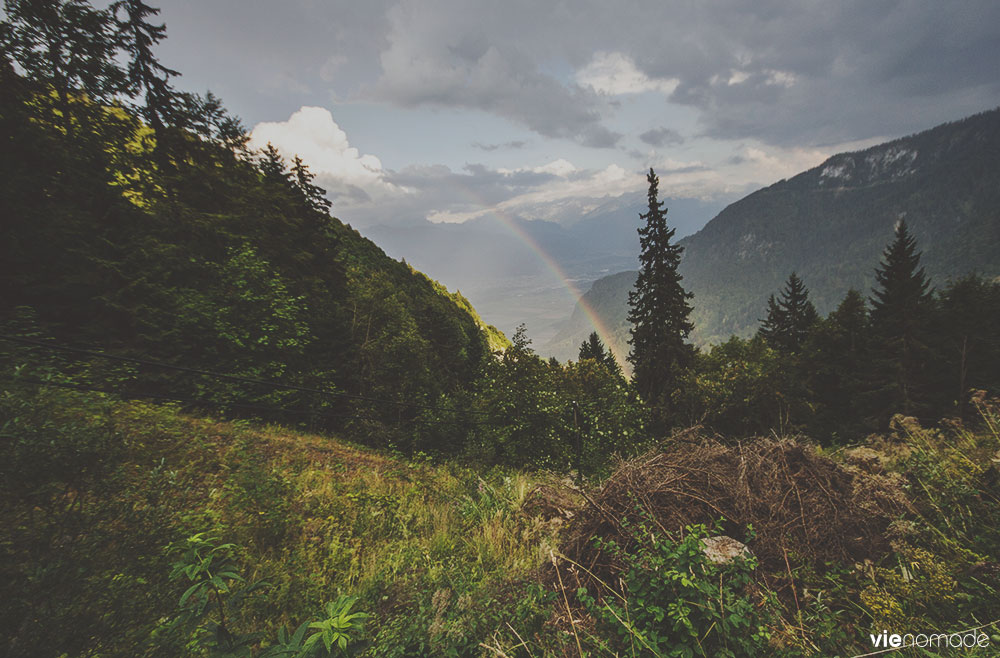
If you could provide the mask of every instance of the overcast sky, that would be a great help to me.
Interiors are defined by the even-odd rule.
[[[820,163],[827,155],[908,134],[1000,105],[1000,3],[995,0],[929,1],[770,0],[596,1],[345,0],[161,0],[169,38],[159,48],[163,63],[184,73],[177,86],[192,91],[213,90],[252,129],[256,144],[272,142],[287,155],[300,154],[330,191],[336,216],[357,226],[420,219],[458,221],[490,211],[529,218],[569,219],[606,198],[645,189],[644,171],[652,165],[660,176],[662,196],[730,199]]]

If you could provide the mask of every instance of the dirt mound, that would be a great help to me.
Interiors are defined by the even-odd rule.
[[[790,440],[759,439],[736,445],[727,445],[713,439],[693,440],[686,438],[669,446],[622,463],[578,515],[575,534],[567,544],[567,555],[592,570],[604,571],[611,566],[594,546],[593,537],[612,538],[625,549],[634,541],[635,524],[645,518],[668,533],[682,530],[687,524],[711,524],[724,518],[724,533],[746,542],[765,568],[772,570],[785,569],[785,553],[816,563],[832,559],[858,561],[884,553],[889,543],[883,538],[887,525],[910,508],[897,479],[839,463],[817,454],[813,448]],[[755,536],[748,536],[747,524],[752,524]],[[622,527],[626,516],[631,525]]]

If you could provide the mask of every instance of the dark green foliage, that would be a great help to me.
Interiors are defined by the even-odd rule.
[[[169,83],[169,78],[180,75],[177,71],[165,67],[155,57],[152,48],[166,37],[166,29],[164,24],[153,25],[146,18],[158,15],[160,10],[147,5],[140,0],[119,0],[111,5],[111,10],[116,16],[119,45],[130,57],[126,80],[126,90],[133,96],[144,95],[143,117],[159,136],[166,125],[174,123],[178,96]],[[117,18],[117,13],[122,13],[125,18]]]
[[[602,364],[615,374],[621,375],[621,368],[614,356],[611,352],[606,349],[596,331],[589,335],[588,340],[580,345],[578,358],[581,362],[586,359],[591,359],[600,364]]]
[[[654,658],[673,656],[688,658],[694,656],[757,656],[768,652],[769,626],[773,621],[771,609],[751,600],[750,591],[757,559],[738,557],[730,564],[719,566],[710,562],[703,551],[702,540],[711,535],[705,526],[688,526],[679,541],[672,539],[650,522],[631,526],[624,520],[622,526],[638,538],[638,544],[625,549],[612,540],[598,541],[601,549],[621,563],[620,592],[605,586],[596,597],[584,587],[576,595],[598,622],[598,646],[620,655],[648,656]]]
[[[728,437],[743,437],[765,434],[772,430],[784,433],[792,430],[795,425],[802,422],[803,406],[797,395],[797,384],[782,355],[759,338],[745,340],[734,336],[728,341],[696,356],[695,363],[686,372],[673,399],[678,421],[685,426],[701,424]]]
[[[327,214],[331,205],[300,158],[289,167],[272,145],[259,155],[246,152],[246,132],[211,93],[204,97],[173,91],[168,80],[176,73],[157,62],[152,48],[164,37],[164,27],[149,22],[157,11],[137,0],[123,0],[104,12],[81,1],[7,3],[0,117],[4,146],[0,162],[0,192],[5,200],[5,238],[0,250],[0,319],[9,319],[17,307],[33,307],[46,338],[184,366],[320,389],[331,395],[302,393],[140,367],[113,385],[129,392],[202,399],[213,405],[252,405],[300,410],[290,415],[259,414],[274,421],[315,423],[322,413],[329,427],[363,419],[372,425],[372,439],[406,448],[440,439],[404,426],[422,416],[417,404],[448,407],[450,396],[463,396],[488,357],[487,338],[469,304],[397,261]],[[81,383],[107,388],[108,382],[95,375]],[[129,58],[128,74],[118,69],[116,56]],[[59,49],[46,49],[47,39],[59,38]],[[465,444],[463,428],[451,447]],[[15,74],[12,59],[28,74]],[[344,397],[343,393],[387,402]]]
[[[929,369],[930,364],[929,327],[932,299],[927,278],[920,266],[920,254],[916,249],[916,241],[909,233],[905,221],[900,220],[896,226],[894,241],[885,248],[882,262],[875,272],[878,285],[873,291],[871,317],[871,328],[873,336],[872,408],[876,416],[884,422],[895,412],[913,414],[927,410]]]
[[[170,606],[167,592],[149,589],[149,582],[162,582],[169,567],[160,551],[172,539],[155,496],[157,487],[134,486],[127,480],[131,474],[144,485],[151,465],[133,466],[129,474],[121,466],[133,453],[127,438],[116,424],[110,401],[57,388],[39,388],[5,374],[0,399],[0,510],[5,530],[0,552],[0,624],[4,654],[12,658],[87,654],[93,637],[116,637],[122,645],[143,646],[148,621]],[[46,373],[35,368],[30,378],[48,378]],[[134,499],[123,499],[124,491]]]
[[[858,413],[863,401],[866,374],[869,368],[871,341],[865,300],[857,290],[850,290],[835,311],[815,325],[805,348],[803,371],[804,385],[816,406],[815,418],[809,423],[812,433],[825,437],[834,432],[847,437],[861,435],[864,425],[863,414]]]
[[[678,271],[683,248],[671,242],[675,231],[666,225],[666,212],[658,198],[658,178],[651,168],[648,177],[648,212],[640,216],[647,224],[639,229],[641,267],[633,290],[629,294],[629,321],[632,325],[629,360],[633,365],[633,378],[638,392],[648,403],[662,405],[673,390],[682,370],[692,361],[693,348],[685,341],[693,327],[689,319],[691,307],[687,301],[693,296],[682,288]]]
[[[522,325],[512,338],[512,345],[505,350],[499,361],[488,363],[473,398],[475,408],[487,412],[475,419],[483,424],[475,430],[476,440],[469,449],[483,460],[501,463],[577,470],[591,474],[607,465],[609,457],[615,453],[628,454],[639,448],[644,440],[644,414],[632,388],[624,379],[605,364],[589,358],[563,366],[547,362],[536,355]]]
[[[372,615],[362,612],[351,612],[357,601],[357,597],[341,595],[338,599],[327,603],[324,609],[325,617],[317,621],[305,622],[290,636],[284,626],[280,628],[278,634],[278,641],[260,654],[258,658],[317,658],[329,656],[356,655],[363,644],[358,643],[357,638],[363,631],[363,621]]]
[[[809,293],[801,279],[792,271],[778,300],[772,295],[768,298],[767,315],[762,324],[759,333],[770,346],[782,352],[790,354],[798,353],[802,349],[810,330],[818,319],[816,309],[809,300]]]
[[[935,397],[943,405],[957,404],[956,411],[961,418],[968,417],[967,400],[969,389],[974,387],[995,391],[1000,389],[1000,283],[986,281],[974,274],[949,283],[939,294],[934,330],[942,374],[937,379]]]
[[[207,651],[212,656],[250,656],[249,646],[252,636],[235,632],[227,618],[227,606],[231,606],[230,599],[241,593],[253,586],[245,586],[245,579],[239,575],[234,553],[237,547],[230,543],[219,543],[217,538],[199,532],[179,543],[174,550],[180,554],[169,575],[172,581],[178,580],[187,586],[178,603],[180,613],[170,626],[191,634],[187,645]]]
[[[9,58],[18,63],[30,78],[42,84],[47,93],[38,99],[41,104],[48,104],[48,99],[55,100],[51,110],[58,114],[60,125],[67,135],[78,132],[78,111],[88,109],[85,104],[71,97],[84,91],[93,101],[106,102],[121,88],[125,75],[114,60],[117,44],[113,15],[110,11],[94,9],[86,0],[5,0],[4,7],[7,16],[1,32],[4,66],[8,64]]]
[[[331,203],[325,194],[324,190],[312,183],[315,175],[310,172],[299,156],[294,157],[291,169],[293,183],[299,191],[311,210],[325,215],[329,213],[331,207]]]

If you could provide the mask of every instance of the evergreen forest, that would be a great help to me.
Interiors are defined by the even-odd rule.
[[[762,307],[757,334],[698,349],[690,342],[692,302],[678,269],[683,255],[650,169],[637,284],[629,297],[629,373],[594,332],[567,363],[537,356],[523,326],[509,337],[484,322],[466,299],[384,252],[342,220],[302,158],[285,159],[274,146],[252,150],[246,129],[217,96],[183,91],[181,74],[156,56],[167,29],[143,0],[120,0],[100,8],[84,0],[6,0],[0,30],[0,535],[0,654],[13,657],[600,656],[855,656],[872,650],[872,633],[969,631],[984,643],[962,653],[995,656],[1000,634],[1000,282],[975,276],[933,282],[922,269],[920,245],[902,219],[887,236],[871,290],[846,290],[837,309],[821,318],[795,271]],[[715,545],[739,547],[720,559]],[[907,655],[939,655],[914,646]]]

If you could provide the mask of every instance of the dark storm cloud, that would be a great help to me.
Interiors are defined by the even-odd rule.
[[[392,27],[389,38],[389,47],[380,54],[382,73],[374,84],[362,90],[362,97],[407,107],[430,106],[475,109],[499,115],[547,137],[572,139],[588,146],[613,147],[621,136],[601,124],[604,99],[593,91],[574,84],[564,84],[552,75],[540,70],[537,57],[516,44],[492,38],[473,25],[463,26],[477,31],[470,35],[458,24],[441,34],[438,21],[427,22],[426,9],[399,5],[390,12]]]
[[[302,103],[328,104],[331,92],[341,98],[383,102],[403,107],[428,106],[473,109],[504,117],[539,134],[597,147],[615,146],[622,137],[607,126],[617,99],[577,84],[572,77],[600,52],[621,52],[651,79],[679,81],[670,101],[698,109],[701,129],[707,136],[729,139],[753,138],[781,146],[818,145],[911,132],[1000,104],[1000,4],[994,0],[881,2],[865,0],[772,0],[677,3],[589,0],[571,4],[517,0],[506,3],[430,0],[369,3],[299,0],[279,4],[167,0],[163,7],[171,38],[163,47],[164,63],[182,69],[196,91],[211,86],[252,123],[262,114],[279,115]]]
[[[580,137],[603,126],[596,115],[604,109],[570,82],[560,82],[542,72],[545,61],[563,60],[580,70],[597,51],[620,52],[632,58],[640,70],[655,79],[680,81],[670,100],[698,108],[703,133],[718,138],[756,138],[779,146],[826,144],[913,131],[996,105],[1000,100],[1000,79],[994,65],[1000,58],[1000,3],[990,0],[955,3],[926,0],[893,3],[769,0],[747,3],[736,0],[709,3],[607,2],[595,0],[567,8],[546,3],[521,3],[499,10],[470,11],[465,3],[437,3],[432,28],[392,33],[389,51],[383,52],[382,93],[401,102],[426,102],[426,92],[398,88],[400,62],[385,54],[410,54],[408,61],[437,62],[431,81],[452,80],[451,86],[434,85],[433,102],[484,109],[519,121],[541,134],[603,145],[614,143],[613,138]],[[478,48],[447,48],[440,44],[471,33]],[[483,64],[492,54],[505,65]],[[483,18],[470,24],[470,13]]]
[[[1000,78],[993,63],[1000,59],[1000,3],[986,1],[958,3],[923,2],[886,3],[854,2],[823,3],[777,2],[733,3],[728,11],[707,15],[708,9],[699,5],[688,18],[689,24],[704,24],[707,37],[694,54],[683,54],[690,41],[665,38],[662,47],[637,63],[651,75],[674,75],[681,81],[671,100],[700,108],[703,131],[710,136],[729,139],[750,137],[778,145],[824,144],[910,132],[994,106],[1000,101]]]

